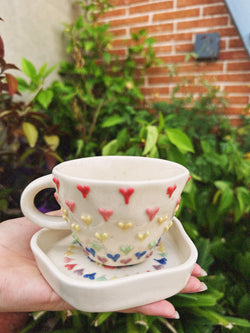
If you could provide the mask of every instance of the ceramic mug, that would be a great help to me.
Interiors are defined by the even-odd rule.
[[[24,215],[39,226],[55,229],[71,229],[73,237],[81,246],[90,259],[107,266],[121,266],[137,264],[143,261],[151,255],[162,234],[168,230],[172,223],[172,219],[179,201],[181,193],[189,177],[189,172],[184,166],[170,161],[145,157],[123,156],[103,156],[99,157],[90,157],[63,162],[54,167],[51,175],[44,176],[32,182],[25,188],[21,198],[21,207]],[[38,211],[34,204],[34,198],[39,191],[52,187],[56,188],[55,196],[61,207],[62,216],[52,216],[44,214]]]

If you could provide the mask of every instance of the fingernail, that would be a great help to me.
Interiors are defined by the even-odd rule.
[[[207,285],[203,282],[201,282],[201,287],[200,292],[206,291],[208,289]]]
[[[206,271],[203,269],[202,268],[201,277],[204,277],[208,275]]]
[[[180,316],[178,312],[176,310],[175,313],[174,319],[180,319]]]

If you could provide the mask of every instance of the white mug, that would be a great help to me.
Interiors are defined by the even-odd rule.
[[[167,231],[172,223],[172,218],[184,187],[189,177],[189,172],[184,166],[170,161],[145,157],[123,156],[98,156],[66,161],[54,167],[52,174],[40,178],[30,183],[22,193],[21,202],[21,208],[25,216],[40,226],[55,229],[71,229],[73,236],[79,243],[90,259],[107,266],[123,266],[136,264],[142,262],[152,254],[154,248],[158,243],[163,233]],[[40,213],[34,204],[34,198],[39,191],[52,187],[56,189],[55,196],[61,206],[62,216],[52,216]]]

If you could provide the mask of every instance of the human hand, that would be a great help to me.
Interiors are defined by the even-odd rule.
[[[34,233],[41,229],[26,218],[17,218],[0,223],[0,312],[26,312],[46,310],[49,311],[59,311],[73,308],[63,300],[56,294],[43,277],[37,267],[34,257],[30,248],[30,240]],[[122,311],[122,312],[129,313],[139,312],[148,315],[157,315],[170,318],[178,318],[178,314],[171,303],[165,300],[163,300],[146,305]],[[190,293],[204,291],[207,287],[196,277],[204,276],[204,272],[200,266],[196,264],[186,287],[180,292]]]

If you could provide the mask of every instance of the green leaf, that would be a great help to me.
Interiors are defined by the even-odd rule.
[[[115,139],[111,141],[102,148],[102,154],[103,156],[114,155],[116,154],[118,148],[118,144],[117,139]]]
[[[8,201],[5,199],[0,199],[0,211],[5,212],[6,212],[6,211],[8,207]]]
[[[103,313],[99,313],[96,318],[94,322],[94,326],[97,327],[99,326],[113,314],[113,312],[105,312]]]
[[[147,132],[146,143],[144,148],[143,155],[147,155],[156,144],[157,142],[158,136],[158,132],[157,127],[149,125],[148,127],[147,125]]]
[[[168,128],[166,131],[167,134],[171,143],[177,147],[182,153],[189,152],[194,152],[194,148],[191,141],[187,135],[182,131],[180,129],[172,128]]]
[[[23,130],[26,137],[31,148],[33,148],[36,144],[38,137],[38,132],[35,126],[32,124],[28,122],[23,122],[22,125]]]
[[[234,193],[232,189],[230,188],[226,189],[228,190],[223,191],[221,195],[220,202],[219,206],[218,213],[221,214],[227,210],[233,203],[234,197]]]
[[[29,61],[27,59],[23,58],[22,58],[21,62],[21,66],[22,70],[26,76],[27,76],[32,79],[34,79],[36,76],[37,75],[35,66]]]
[[[104,128],[111,127],[124,122],[124,118],[118,115],[114,115],[108,118],[102,123],[101,127]]]
[[[54,95],[53,92],[49,89],[45,90],[42,90],[38,93],[37,98],[37,99],[41,106],[45,109],[47,109],[47,108],[51,102],[53,98]]]
[[[44,139],[47,145],[49,146],[52,151],[55,151],[59,145],[60,141],[59,137],[56,135],[44,135]]]
[[[104,61],[108,64],[110,64],[111,60],[111,56],[109,52],[104,51],[103,55]]]

